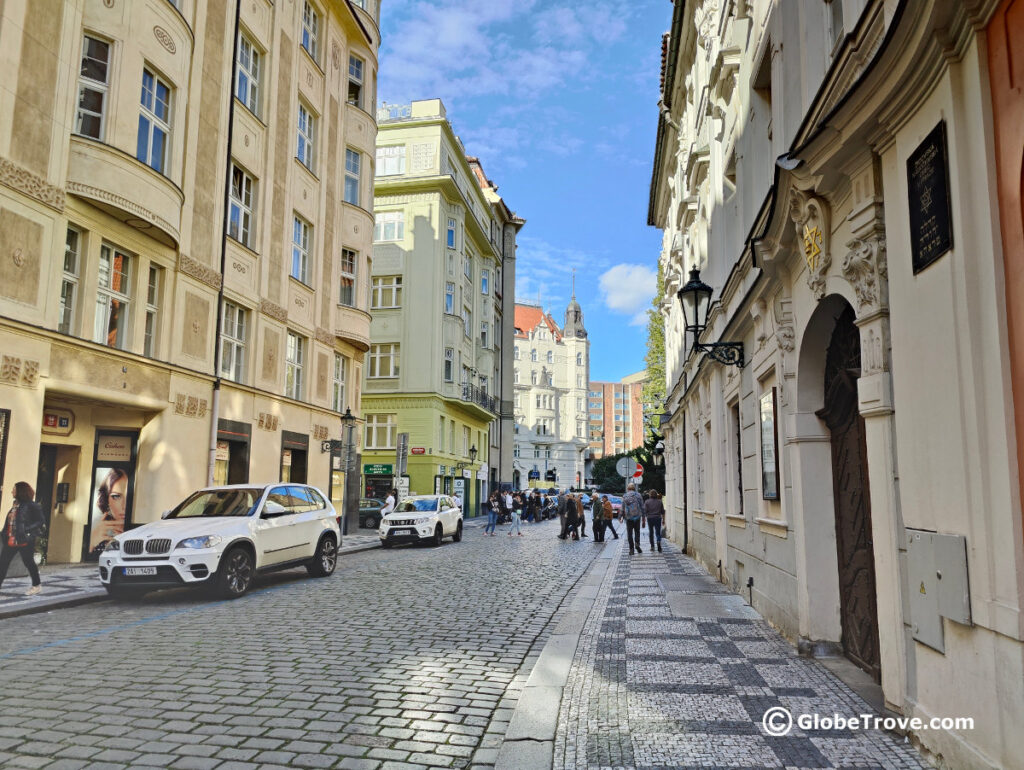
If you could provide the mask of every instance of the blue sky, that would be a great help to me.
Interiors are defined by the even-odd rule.
[[[518,239],[516,300],[538,301],[562,324],[571,292],[572,269],[576,268],[576,292],[591,339],[591,379],[615,381],[644,367],[647,310],[654,293],[661,232],[645,224],[657,118],[661,36],[670,25],[672,5],[668,0],[635,0],[629,4],[602,0],[382,0],[378,102],[401,104],[420,99],[442,98],[449,119],[470,155],[476,155],[510,208],[528,221]]]

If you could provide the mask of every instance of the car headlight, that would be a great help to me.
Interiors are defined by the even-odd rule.
[[[415,519],[415,524],[422,524],[427,523],[431,521],[432,517],[428,516],[422,516]]]
[[[116,551],[120,550],[120,546],[119,542],[115,539],[110,539],[106,544],[104,548],[104,552],[109,551]]]
[[[184,539],[177,544],[176,548],[204,549],[214,547],[218,545],[222,542],[222,537],[215,535],[202,536]]]

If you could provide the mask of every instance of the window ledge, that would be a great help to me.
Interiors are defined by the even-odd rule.
[[[758,517],[754,519],[762,532],[783,538],[787,538],[789,530],[788,521]]]
[[[298,166],[315,181],[318,183],[320,182],[320,178],[313,169],[308,166],[297,156],[293,156],[293,159]]]
[[[740,528],[746,528],[747,524],[747,518],[742,514],[726,514],[726,519],[729,526]]]

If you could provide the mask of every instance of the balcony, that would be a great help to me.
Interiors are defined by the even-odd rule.
[[[500,400],[478,387],[465,383],[462,386],[462,400],[476,404],[492,414],[497,416],[500,412]]]

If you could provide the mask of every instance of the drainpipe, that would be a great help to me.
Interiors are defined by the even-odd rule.
[[[230,202],[233,134],[234,124],[234,92],[236,77],[241,0],[236,0],[235,5],[231,67],[227,104],[228,108],[227,148],[225,161],[224,208],[222,221],[220,261],[220,281],[217,294],[214,360],[213,364],[214,380],[212,397],[207,478],[207,484],[212,486],[214,482],[219,418],[221,379],[219,365],[222,352],[221,329],[222,324],[226,259],[226,241],[228,229]]]
[[[687,438],[686,429],[686,413],[684,408],[682,416],[682,467],[683,489],[683,521],[684,533],[683,552],[688,553],[688,512],[687,461],[686,442]]]

